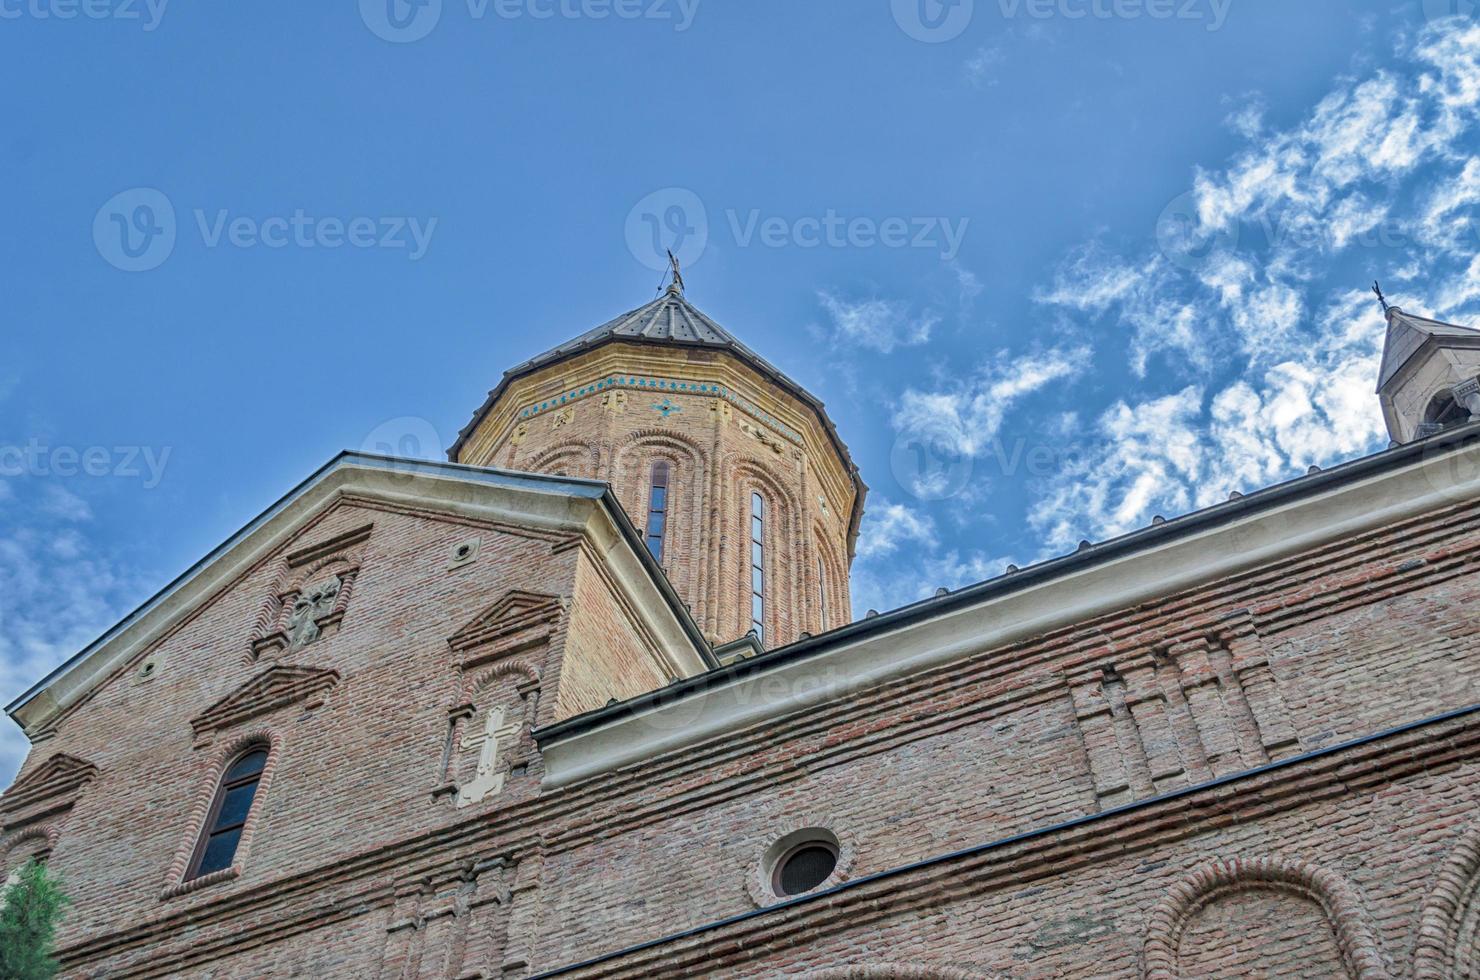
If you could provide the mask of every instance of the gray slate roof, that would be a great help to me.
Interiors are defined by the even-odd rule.
[[[662,296],[642,306],[621,315],[577,337],[510,369],[506,374],[516,376],[612,340],[719,348],[739,353],[786,381],[790,381],[783,373],[740,342],[735,337],[689,302],[682,293],[671,287]]]
[[[1480,330],[1451,324],[1406,313],[1396,306],[1388,310],[1388,325],[1378,387],[1380,393],[1399,371],[1430,338],[1456,338],[1467,342],[1465,346],[1480,344]]]

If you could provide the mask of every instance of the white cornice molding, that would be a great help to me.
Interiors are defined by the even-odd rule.
[[[906,675],[1169,594],[1343,538],[1480,496],[1480,447],[1473,441],[1455,447],[1427,450],[1416,458],[1232,517],[1222,523],[1066,567],[1061,574],[1025,578],[1022,587],[997,590],[968,605],[942,606],[943,611],[931,616],[928,605],[897,629],[840,635],[839,641],[741,673],[718,672],[712,683],[693,682],[672,695],[614,710],[594,724],[559,728],[540,738],[548,788],[560,787],[700,742],[719,739],[739,730]]]
[[[429,508],[445,513],[543,530],[583,535],[605,559],[660,646],[659,653],[670,667],[688,677],[706,670],[704,660],[672,606],[622,530],[618,515],[609,512],[604,486],[590,481],[524,475],[456,465],[343,454],[300,485],[200,562],[12,704],[5,710],[31,736],[185,619],[221,587],[243,575],[275,551],[308,522],[348,494],[393,505]]]

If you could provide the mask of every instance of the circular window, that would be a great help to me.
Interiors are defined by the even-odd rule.
[[[763,908],[784,900],[815,894],[846,880],[855,857],[855,846],[850,836],[828,828],[833,819],[828,814],[808,814],[792,821],[750,867],[745,887],[755,904]]]
[[[778,896],[789,897],[806,893],[816,888],[828,879],[837,867],[838,855],[836,848],[829,843],[818,841],[809,841],[793,848],[778,861],[773,876],[773,888]]]

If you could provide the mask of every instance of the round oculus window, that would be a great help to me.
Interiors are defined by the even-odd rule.
[[[832,875],[838,864],[838,852],[832,845],[818,841],[810,841],[795,847],[786,853],[776,864],[773,876],[773,888],[780,897],[789,897],[806,893],[818,887]]]

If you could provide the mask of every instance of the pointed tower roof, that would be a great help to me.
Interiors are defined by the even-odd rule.
[[[612,342],[695,348],[729,352],[815,411],[857,490],[849,525],[850,552],[858,533],[867,486],[822,402],[785,373],[745,345],[687,300],[678,284],[674,282],[658,298],[509,369],[447,450],[448,460],[456,461],[465,443],[515,379]]]
[[[1387,313],[1388,326],[1377,391],[1382,391],[1397,374],[1429,340],[1439,338],[1456,346],[1480,347],[1480,330],[1451,324],[1406,313],[1397,307],[1390,307]]]
[[[688,301],[677,286],[668,286],[662,297],[621,315],[510,369],[505,377],[516,376],[614,340],[675,346],[688,346],[727,349],[754,363],[766,373],[776,376],[789,386],[798,387],[779,370],[741,343],[730,333]]]

